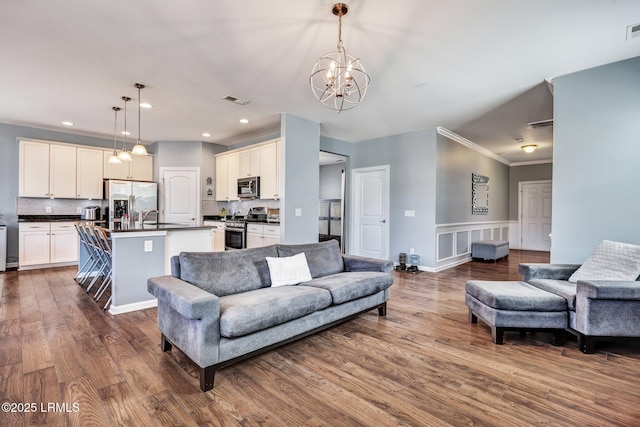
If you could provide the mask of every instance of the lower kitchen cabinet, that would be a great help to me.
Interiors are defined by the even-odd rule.
[[[19,269],[37,268],[65,264],[72,264],[78,262],[78,238],[73,222],[28,222],[19,224]]]
[[[247,248],[267,246],[270,245],[280,243],[280,225],[260,224],[252,224],[247,224],[246,243]]]

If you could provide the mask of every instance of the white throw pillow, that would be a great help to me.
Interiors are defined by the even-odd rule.
[[[312,280],[306,257],[304,253],[300,253],[290,257],[266,257],[270,272],[271,286],[273,287],[298,284],[299,283]]]
[[[640,246],[625,243],[603,240],[581,267],[573,273],[569,279],[569,282],[576,282],[579,280],[620,280],[635,281],[640,275]]]

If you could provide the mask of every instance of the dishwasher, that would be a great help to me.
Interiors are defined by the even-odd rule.
[[[6,225],[0,225],[0,272],[6,271],[6,256],[7,236],[7,230]]]

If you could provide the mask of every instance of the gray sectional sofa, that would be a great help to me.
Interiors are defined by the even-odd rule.
[[[577,335],[580,350],[585,353],[594,353],[596,342],[640,337],[640,281],[635,280],[579,280],[575,283],[567,281],[581,265],[555,264],[529,264],[525,263],[519,265],[519,271],[524,281],[540,289],[562,297],[566,300],[568,315],[568,330]]]
[[[223,252],[184,252],[172,259],[172,275],[148,279],[148,291],[158,299],[158,326],[162,334],[162,350],[167,351],[175,345],[200,367],[200,387],[204,392],[213,388],[215,370],[273,348],[330,327],[361,313],[377,308],[380,316],[385,316],[390,287],[394,281],[390,273],[393,267],[392,262],[340,254],[337,240],[303,245],[274,245],[265,247]],[[290,257],[304,252],[312,279],[293,286],[272,286],[267,257]]]

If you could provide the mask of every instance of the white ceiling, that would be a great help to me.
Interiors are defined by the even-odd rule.
[[[640,37],[626,42],[626,26],[640,23],[640,0],[405,0],[401,2],[358,0],[348,1],[349,13],[343,19],[343,39],[347,52],[361,59],[372,80],[366,99],[353,110],[337,113],[316,102],[307,80],[316,58],[336,49],[338,19],[330,13],[334,1],[312,0],[301,2],[274,0],[205,1],[143,0],[130,1],[52,0],[3,1],[0,16],[0,122],[106,137],[113,137],[113,105],[121,105],[120,96],[136,98],[135,81],[147,85],[140,98],[153,104],[152,110],[142,110],[142,136],[143,142],[189,140],[229,144],[241,134],[254,134],[279,129],[279,113],[286,112],[321,123],[321,134],[353,142],[441,125],[513,162],[551,158],[552,128],[530,129],[526,123],[552,118],[552,98],[545,79],[640,55]],[[541,145],[533,155],[524,155],[516,138]],[[129,129],[137,136],[135,101],[129,104]],[[220,99],[227,94],[253,101],[244,107]],[[76,123],[72,129],[60,124],[64,119]],[[251,120],[247,126],[237,122],[242,116]],[[212,133],[210,138],[201,137],[204,131]]]

